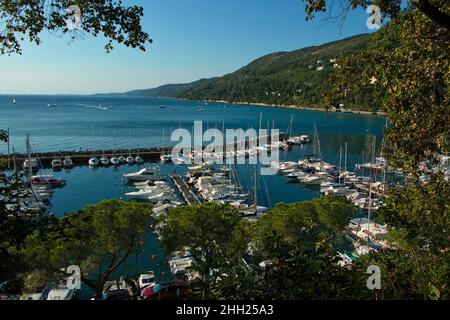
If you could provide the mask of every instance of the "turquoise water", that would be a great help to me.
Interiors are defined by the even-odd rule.
[[[117,148],[141,148],[175,144],[168,141],[171,130],[181,127],[190,130],[194,121],[203,121],[204,128],[235,129],[259,128],[260,114],[262,113],[262,128],[274,127],[285,132],[293,115],[293,134],[312,134],[315,122],[317,128],[324,160],[337,164],[339,160],[339,147],[348,142],[348,168],[353,169],[355,164],[363,161],[362,155],[369,153],[373,136],[377,137],[377,151],[380,145],[386,118],[377,116],[349,114],[250,106],[241,106],[219,103],[204,103],[168,99],[88,96],[4,96],[0,97],[0,128],[10,128],[11,146],[21,153],[25,150],[25,134],[31,133],[33,152],[91,149],[108,149]],[[53,175],[66,179],[68,184],[63,188],[56,189],[52,198],[50,211],[60,217],[68,212],[80,209],[87,204],[93,204],[105,199],[123,198],[123,192],[130,188],[121,181],[122,174],[139,170],[139,165],[124,165],[117,168],[90,168],[85,166],[57,172]],[[272,206],[280,202],[294,202],[306,200],[319,196],[318,189],[310,189],[297,184],[290,184],[284,176],[262,176],[258,181],[258,201],[260,205]],[[167,279],[168,269],[164,261],[164,252],[153,234],[148,234],[145,239],[144,251],[137,259],[138,270],[134,266],[136,257],[131,257],[116,274],[133,274],[152,269],[160,279]],[[254,166],[238,165],[237,169],[245,190],[253,194]],[[312,153],[312,145],[294,147],[291,151],[280,151],[280,159],[296,161]],[[186,171],[185,166],[163,165],[160,171],[165,175],[175,171],[183,175]],[[1,144],[0,153],[7,153],[6,145]],[[53,107],[47,107],[48,103],[57,104]],[[44,174],[52,170],[42,170]],[[151,259],[151,255],[156,255],[156,259]],[[199,106],[205,110],[199,112]],[[16,104],[11,103],[15,97]]]
[[[112,149],[116,140],[115,148],[125,148],[148,147],[175,144],[169,141],[170,131],[180,127],[192,130],[193,121],[203,121],[204,128],[233,129],[240,128],[259,127],[260,116],[262,112],[262,127],[274,127],[285,132],[293,115],[293,134],[312,134],[314,122],[317,126],[323,159],[336,164],[339,162],[339,148],[348,142],[348,168],[353,169],[355,164],[363,161],[363,150],[366,158],[371,149],[372,136],[377,136],[377,150],[379,150],[386,118],[377,116],[336,113],[326,113],[317,111],[234,105],[219,103],[204,103],[160,98],[103,97],[97,96],[9,96],[1,95],[0,100],[0,128],[10,128],[11,146],[17,151],[25,151],[25,134],[31,133],[33,152],[65,150],[94,149]],[[136,166],[123,166],[118,168],[97,168],[79,167],[55,174],[66,179],[68,183],[66,187],[56,191],[52,201],[52,210],[57,216],[69,211],[80,209],[83,205],[97,202],[103,199],[121,197],[121,174],[138,170]],[[279,176],[264,176],[259,180],[258,197],[261,204],[268,205],[280,202],[293,202],[311,199],[319,195],[317,190],[309,189],[296,184],[289,184],[286,178]],[[294,147],[291,151],[280,151],[280,159],[296,161],[312,153],[312,145]],[[249,189],[252,187],[254,170],[251,166],[239,165],[238,169],[243,185]],[[164,166],[163,171],[169,172],[175,169],[182,173],[185,168],[178,166]],[[6,153],[6,144],[1,144],[0,153]],[[57,104],[53,107],[47,107],[48,103]],[[99,104],[107,110],[98,109]],[[205,110],[199,112],[199,106]],[[16,104],[11,103],[16,98]]]

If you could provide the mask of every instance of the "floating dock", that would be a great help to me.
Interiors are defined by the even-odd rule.
[[[171,175],[171,178],[178,189],[187,203],[189,204],[187,205],[193,205],[200,204],[201,202],[197,196],[193,193],[191,189],[186,183],[181,176],[177,175]]]

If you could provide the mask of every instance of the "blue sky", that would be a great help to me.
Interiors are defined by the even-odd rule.
[[[328,13],[319,14],[312,22],[305,22],[304,0],[144,0],[136,1],[126,0],[123,4],[135,4],[143,6],[145,10],[143,24],[145,30],[151,35],[154,43],[147,46],[147,51],[143,52],[116,45],[112,53],[107,54],[104,49],[105,39],[84,35],[84,39],[80,39],[70,43],[68,36],[62,37],[46,33],[42,34],[43,43],[39,46],[23,42],[23,55],[0,56],[0,93],[72,94],[85,94],[103,92],[121,92],[134,89],[155,87],[162,84],[187,82],[206,77],[220,76],[233,71],[261,56],[276,51],[286,51],[336,40],[357,34],[370,32],[365,25],[369,14],[362,10],[352,11],[347,18],[342,30],[336,22],[327,22]]]

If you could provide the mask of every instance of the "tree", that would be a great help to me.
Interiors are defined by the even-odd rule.
[[[365,265],[376,264],[381,268],[384,280],[382,292],[384,298],[393,299],[450,299],[450,289],[448,285],[450,281],[450,236],[448,231],[450,227],[450,184],[443,179],[442,175],[431,176],[430,182],[425,184],[411,185],[406,188],[398,187],[392,190],[392,194],[387,200],[386,207],[381,208],[380,214],[389,227],[389,240],[392,248],[383,254],[365,260]]]
[[[439,26],[450,30],[450,15],[445,0],[412,0],[410,1],[418,11]],[[340,3],[343,8],[343,13],[344,17],[349,9],[354,9],[358,7],[367,8],[371,5],[377,5],[381,10],[383,16],[388,17],[395,20],[402,11],[402,1],[398,0],[371,0],[343,1],[341,0]],[[325,12],[330,3],[330,0],[306,0],[307,2],[305,8],[307,15],[307,19],[312,19],[315,13],[321,12]]]
[[[78,212],[71,213],[47,227],[45,232],[36,231],[25,239],[25,248],[23,252],[30,265],[30,269],[35,268],[46,271],[50,276],[61,276],[61,269],[73,265],[79,266],[81,270],[81,281],[94,290],[96,299],[100,299],[105,282],[109,280],[113,272],[133,253],[138,254],[141,250],[141,240],[145,232],[149,229],[151,209],[148,205],[135,202],[123,202],[116,200],[107,200],[95,205],[88,206]]]
[[[249,239],[249,230],[246,222],[241,220],[242,216],[240,212],[230,206],[211,203],[188,207],[184,206],[169,210],[168,214],[161,217],[160,232],[163,239],[163,245],[168,251],[179,250],[186,246],[190,247],[190,252],[196,260],[197,264],[196,268],[202,277],[202,298],[209,299],[211,292],[211,284],[216,282],[217,277],[223,276],[222,273],[240,263],[241,258],[245,252]],[[216,273],[218,269],[220,274]]]
[[[0,17],[3,29],[0,29],[0,54],[22,53],[20,42],[26,39],[38,45],[42,42],[40,36],[43,31],[62,34],[70,33],[72,40],[85,33],[91,34],[95,36],[102,35],[109,40],[104,49],[111,51],[113,42],[145,51],[145,45],[152,42],[148,34],[142,30],[141,21],[143,14],[143,8],[138,6],[125,7],[121,1],[111,0],[99,0],[95,1],[85,0],[72,1],[68,0],[46,0],[28,1],[4,0],[0,3]],[[79,18],[79,29],[72,30],[67,21],[72,21]]]
[[[433,160],[439,155],[449,150],[450,144],[450,93],[448,85],[450,81],[450,53],[448,49],[450,44],[450,32],[432,21],[420,11],[408,7],[404,12],[397,12],[396,19],[389,22],[372,36],[371,44],[365,49],[337,61],[339,66],[330,78],[330,88],[327,101],[337,100],[346,101],[346,96],[351,96],[351,93],[366,87],[370,87],[379,92],[384,92],[380,107],[387,113],[391,126],[386,132],[388,147],[385,151],[394,167],[402,167],[405,172],[417,176],[419,162],[426,160]],[[450,11],[450,5],[444,1],[435,1],[445,13]]]
[[[345,226],[355,211],[355,207],[345,199],[335,196],[328,196],[308,201],[291,204],[280,204],[260,218],[252,227],[252,237],[251,246],[253,250],[254,262],[270,260],[271,264],[262,269],[258,264],[242,265],[236,265],[234,269],[228,269],[225,276],[215,285],[214,292],[215,296],[220,299],[281,299],[285,300],[312,299],[334,299],[351,298],[357,296],[356,291],[362,294],[363,282],[355,282],[353,278],[361,277],[361,273],[353,273],[338,265],[336,250],[341,244],[338,230]],[[363,294],[358,297],[363,298]]]
[[[265,258],[276,257],[284,257],[291,245],[306,234],[311,236],[316,235],[332,233],[336,230],[342,229],[348,222],[356,211],[356,207],[344,198],[336,196],[329,196],[308,201],[291,204],[279,204],[273,209],[258,220],[253,228],[253,238],[254,244],[260,251],[260,253],[265,252]],[[278,241],[273,241],[275,237]]]
[[[309,201],[292,204],[280,204],[260,218],[253,227],[252,240],[253,256],[256,261],[270,260],[271,264],[262,269],[258,264],[235,268],[234,273],[229,273],[216,285],[215,293],[218,298],[233,299],[281,299],[285,300],[361,298],[368,297],[369,291],[364,287],[365,282],[361,280],[364,273],[350,271],[338,265],[337,251],[341,243],[338,230],[348,223],[356,208],[346,200],[336,196],[329,196]]]
[[[404,10],[396,10],[391,20],[373,35],[370,47],[338,60],[339,66],[330,78],[331,88],[328,99],[337,98],[342,101],[348,93],[368,86],[386,93],[382,100],[382,105],[388,116],[392,126],[385,131],[388,144],[385,154],[393,166],[400,167],[407,173],[405,185],[391,190],[385,206],[379,212],[389,229],[390,248],[381,254],[364,257],[356,264],[361,268],[374,264],[381,268],[383,283],[380,297],[387,299],[449,299],[448,285],[450,276],[449,242],[449,182],[444,179],[440,170],[430,170],[449,148],[450,100],[449,89],[450,63],[448,16],[450,7],[447,1],[431,1],[411,1],[415,5]],[[447,15],[446,23],[424,11],[424,7],[433,4],[438,10],[437,15]],[[427,174],[430,181],[424,182],[418,179],[421,174]]]
[[[0,295],[5,294],[15,294],[20,291],[22,284],[19,275],[26,270],[22,255],[20,253],[25,238],[34,230],[42,227],[42,223],[46,223],[50,218],[41,215],[41,211],[33,212],[24,208],[19,200],[20,196],[25,195],[29,195],[29,192],[24,184],[22,183],[20,174],[8,172],[7,167],[8,163],[6,158],[0,156],[0,257]],[[9,138],[6,131],[0,129],[0,142],[7,142]]]

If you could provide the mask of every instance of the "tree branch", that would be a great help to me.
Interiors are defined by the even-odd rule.
[[[450,31],[450,16],[445,13],[441,11],[436,7],[431,4],[428,0],[411,0],[411,1],[417,8],[419,10],[430,19],[442,27],[443,27]]]

